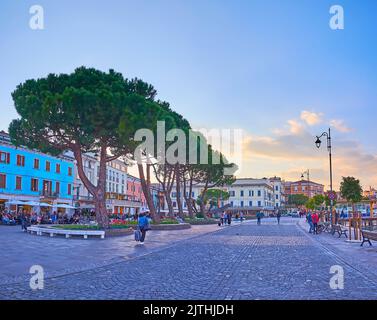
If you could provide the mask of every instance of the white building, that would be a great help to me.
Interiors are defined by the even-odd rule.
[[[127,165],[122,160],[117,159],[107,163],[106,171],[106,205],[109,213],[120,214],[133,212],[137,212],[141,206],[140,202],[130,200],[127,196]],[[90,210],[95,208],[94,199],[79,177],[77,167],[77,162],[74,160],[75,168],[74,197],[75,205],[77,208]],[[85,174],[93,185],[97,185],[99,177],[99,161],[96,154],[88,153],[83,155],[83,167]],[[67,155],[73,156],[71,152],[68,152]]]
[[[221,201],[220,206],[230,205],[229,211],[242,211],[247,212],[266,211],[264,212],[272,211],[285,205],[285,201],[283,193],[282,182],[277,176],[269,179],[265,178],[263,179],[241,178],[236,180],[232,185],[228,185],[221,187],[216,187],[216,189],[221,189],[229,193],[230,195],[229,199]],[[192,197],[196,201],[203,190],[203,186],[199,184],[193,184]],[[175,186],[173,186],[171,196],[173,207],[176,213],[178,210],[177,199],[178,195]],[[187,213],[187,205],[183,195],[183,187],[181,187],[181,199],[183,211]],[[166,211],[168,210],[166,202],[165,201],[163,210]]]

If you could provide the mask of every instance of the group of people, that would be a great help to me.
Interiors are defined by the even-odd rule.
[[[313,212],[308,211],[306,218],[309,225],[309,233],[318,234],[318,225],[320,218],[320,216],[318,212],[317,211],[313,211]]]
[[[227,213],[223,212],[220,217],[220,221],[219,225],[227,225],[225,224],[231,225],[232,218],[232,214],[231,213]]]
[[[49,211],[37,213],[38,212],[29,212],[24,209],[22,209],[17,212],[13,211],[13,212],[7,209],[0,210],[0,220],[1,224],[8,225],[21,225],[22,230],[26,230],[28,226],[40,224],[75,224],[79,223],[80,219],[80,215],[77,213],[71,216],[66,213],[59,213],[55,211],[51,213]]]
[[[13,212],[11,212],[6,209],[1,211],[0,212],[0,222],[3,224],[7,225],[11,225],[18,224],[20,220],[19,221],[19,216],[17,215]]]

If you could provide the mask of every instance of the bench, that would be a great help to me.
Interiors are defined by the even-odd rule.
[[[337,237],[339,238],[342,236],[340,235],[345,235],[346,238],[348,238],[347,233],[347,229],[343,228],[342,226],[337,224],[338,225],[333,225],[333,229],[332,231],[334,235],[336,231],[337,232],[339,236]]]
[[[104,239],[105,235],[105,231],[99,230],[76,230],[58,229],[50,227],[31,226],[27,228],[27,231],[31,233],[35,233],[38,235],[49,234],[51,238],[55,235],[64,235],[66,238],[70,238],[72,236],[84,236],[82,237],[87,240],[88,236],[100,236],[101,239]]]
[[[365,242],[368,242],[371,247],[372,245],[371,240],[377,241],[377,232],[373,231],[365,230],[361,230],[362,235],[363,239],[361,245],[362,247]]]

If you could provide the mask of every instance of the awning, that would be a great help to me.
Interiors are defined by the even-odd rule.
[[[28,202],[24,202],[23,205],[34,206],[38,206],[41,204],[39,202],[31,201],[26,201]]]
[[[39,206],[42,207],[51,207],[53,206],[47,203],[40,203]]]
[[[55,206],[58,208],[72,209],[76,209],[76,208],[70,205],[66,204],[59,204]]]
[[[7,202],[4,204],[11,205],[25,205],[25,202],[17,200],[11,200]]]

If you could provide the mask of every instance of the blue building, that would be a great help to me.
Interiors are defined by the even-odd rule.
[[[28,211],[36,209],[32,207],[46,208],[50,211],[64,211],[72,205],[73,197],[74,171],[74,166],[73,159],[66,157],[55,157],[32,150],[16,147],[12,145],[8,134],[2,131],[0,134],[0,207],[9,207],[10,210],[15,210],[15,206],[21,206]]]

